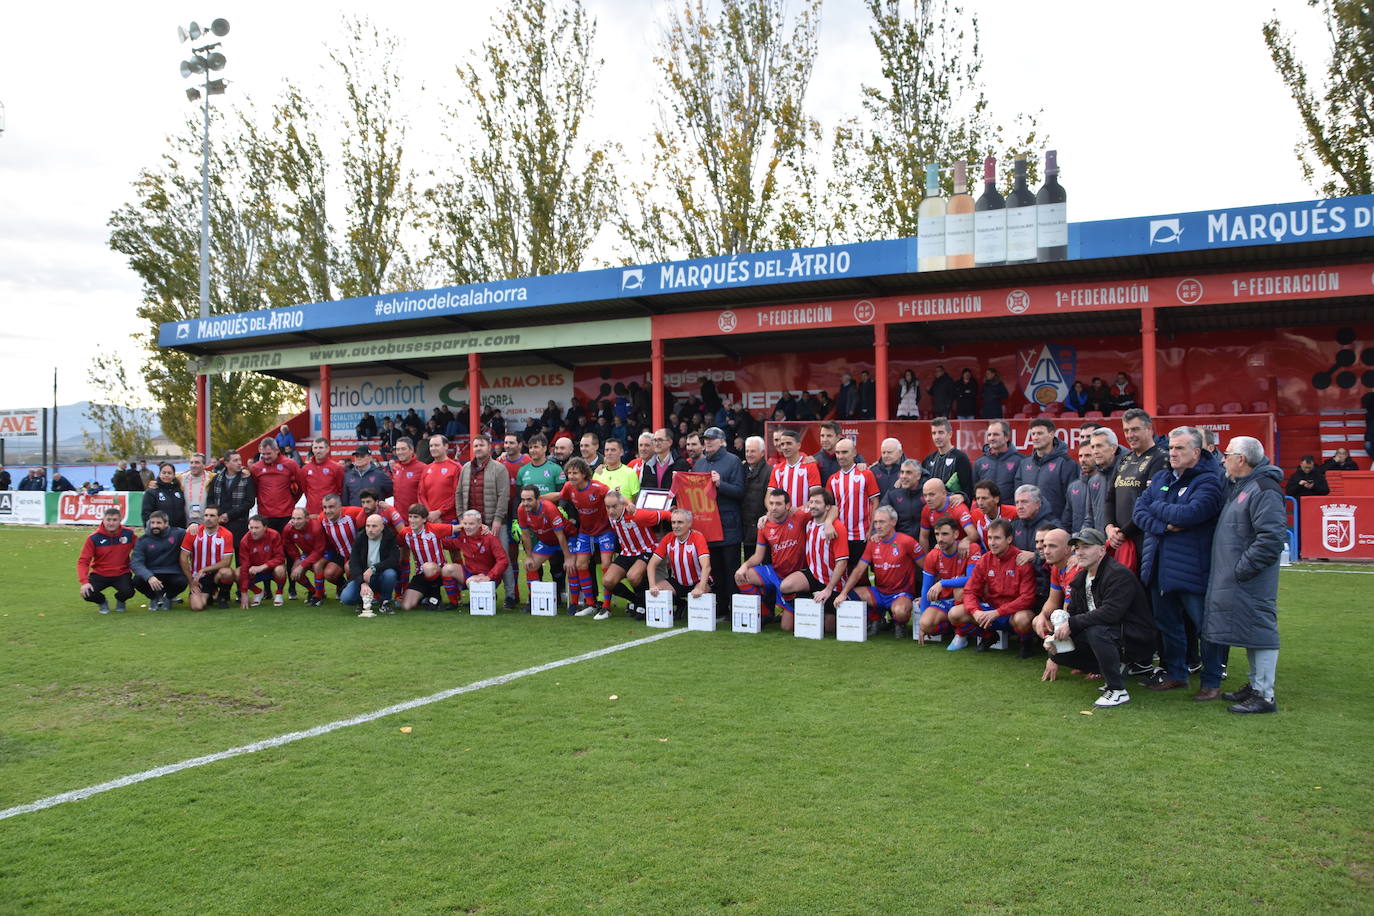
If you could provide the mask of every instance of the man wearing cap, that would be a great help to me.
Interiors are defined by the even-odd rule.
[[[745,474],[742,462],[725,448],[726,433],[719,427],[711,426],[703,434],[703,455],[696,460],[693,471],[711,474],[714,486],[722,535],[721,539],[708,542],[710,566],[714,574],[713,590],[716,597],[717,615],[723,615],[729,607],[735,588],[735,571],[740,567],[742,535],[742,506],[745,484]]]
[[[1123,657],[1135,657],[1148,652],[1155,642],[1155,631],[1150,603],[1140,582],[1130,570],[1106,555],[1107,536],[1100,529],[1088,528],[1078,532],[1069,540],[1079,569],[1069,590],[1068,619],[1057,625],[1044,644],[1049,653],[1042,681],[1056,680],[1060,665],[1102,675],[1105,687],[1094,705],[1100,709],[1120,706],[1130,701],[1124,678]],[[1063,652],[1057,651],[1054,641],[1073,639],[1074,649]]]
[[[380,465],[374,462],[367,446],[361,444],[354,449],[353,465],[344,474],[342,497],[344,506],[361,506],[361,495],[364,490],[372,490],[378,500],[384,500],[392,495],[392,479]]]

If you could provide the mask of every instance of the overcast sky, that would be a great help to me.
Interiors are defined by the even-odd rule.
[[[206,6],[146,1],[122,7],[92,4],[6,3],[0,10],[0,98],[6,122],[0,145],[0,354],[5,367],[0,409],[50,404],[53,367],[59,369],[62,404],[90,396],[85,367],[100,346],[134,353],[139,281],[107,243],[109,213],[131,199],[131,183],[141,168],[155,164],[169,133],[182,129],[189,107],[177,66],[187,49],[176,40],[176,25],[223,15],[233,27],[222,48],[228,57],[229,103],[249,97],[266,106],[287,77],[309,86],[320,83],[327,46],[338,39],[343,14],[365,14],[403,40],[409,75],[426,89],[416,106],[415,166],[438,156],[431,106],[454,94],[453,63],[468,57],[484,36],[495,3],[434,4],[392,0],[386,4],[226,2]],[[1262,43],[1261,24],[1275,8],[1285,23],[1302,31],[1302,51],[1318,65],[1323,51],[1321,20],[1300,0],[1162,0],[1148,5],[1081,0],[968,0],[981,19],[985,88],[995,114],[1038,110],[1047,147],[1057,147],[1073,221],[1311,199],[1293,153],[1301,128]],[[634,151],[653,120],[655,79],[652,62],[663,4],[649,0],[585,0],[599,24],[598,51],[605,59],[593,129]],[[827,127],[857,111],[860,84],[878,79],[862,0],[826,0],[809,108]]]

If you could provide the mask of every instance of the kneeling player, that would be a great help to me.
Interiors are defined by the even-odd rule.
[[[605,568],[602,579],[604,597],[603,608],[593,619],[604,620],[611,616],[610,603],[613,594],[619,594],[627,600],[627,615],[641,621],[646,617],[640,607],[643,603],[643,588],[648,566],[654,551],[653,527],[665,521],[670,521],[670,511],[638,509],[617,490],[611,490],[605,497],[606,510],[616,536],[618,551],[612,563]]]
[[[789,600],[799,595],[809,595],[824,606],[824,629],[827,634],[835,631],[835,612],[834,599],[847,575],[849,542],[842,520],[829,517],[835,504],[834,492],[824,487],[811,487],[806,508],[811,518],[805,526],[805,568],[789,575],[781,584],[782,590]],[[781,629],[787,632],[793,631],[795,622],[794,611],[785,609],[781,613]]]
[[[303,506],[292,509],[291,517],[281,531],[284,558],[288,568],[288,578],[292,589],[297,582],[304,586],[308,595],[306,603],[313,606],[319,603],[313,598],[317,589],[311,577],[320,575],[323,568],[323,559],[326,546],[323,531],[318,521],[310,519]]]
[[[218,607],[228,607],[228,594],[234,578],[231,566],[234,556],[234,544],[232,532],[220,525],[218,507],[208,505],[203,508],[203,522],[199,528],[188,532],[182,544],[181,567],[189,585],[188,606],[191,611],[202,611],[207,607],[212,595],[219,591]]]
[[[760,518],[755,551],[737,571],[735,577],[739,592],[743,594],[758,594],[762,591],[766,600],[773,600],[787,612],[792,610],[781,588],[783,580],[805,567],[804,548],[805,528],[810,515],[806,509],[793,509],[787,489],[775,487],[767,491],[765,499],[766,515]],[[764,563],[766,555],[772,562]]]
[[[563,567],[563,560],[569,553],[567,533],[571,527],[554,503],[540,498],[540,490],[536,485],[526,484],[521,489],[517,516],[525,554],[525,573],[527,582],[542,581],[544,565],[549,565],[555,584]]]
[[[1019,562],[1018,552],[1012,545],[1013,528],[1009,522],[999,518],[988,525],[986,536],[989,549],[978,560],[965,585],[961,605],[950,610],[949,621],[957,633],[947,649],[954,652],[968,645],[967,637],[977,632],[981,636],[976,650],[985,651],[996,642],[995,632],[1011,630],[1023,636],[1031,635],[1035,589],[1035,572],[1032,564]]]
[[[584,606],[575,612],[575,616],[590,616],[599,612],[596,603],[596,585],[592,572],[594,552],[598,554],[601,568],[610,566],[616,546],[615,539],[606,511],[604,499],[609,490],[606,485],[592,479],[588,463],[580,458],[571,458],[563,465],[567,480],[559,493],[544,494],[543,499],[553,501],[564,499],[572,503],[578,519],[578,533],[568,541],[571,553],[565,557],[565,567],[569,578],[570,606],[580,603]]]
[[[85,540],[77,562],[81,598],[98,605],[99,613],[106,614],[110,610],[104,591],[112,588],[116,601],[116,611],[124,613],[127,601],[135,592],[129,561],[137,539],[133,530],[122,525],[122,512],[113,505],[104,511],[101,526]]]
[[[424,603],[427,608],[439,608],[442,571],[445,566],[442,540],[453,536],[458,527],[447,523],[428,522],[429,510],[425,505],[417,503],[408,508],[409,526],[402,530],[400,539],[404,549],[414,564],[402,597],[402,609],[413,610]]]
[[[322,502],[322,513],[319,519],[325,542],[325,551],[321,562],[317,563],[315,593],[309,604],[316,606],[323,604],[326,581],[336,586],[336,595],[346,585],[348,562],[357,534],[364,529],[366,516],[360,507],[342,505],[341,498],[337,494],[331,493],[324,496]]]
[[[935,521],[933,531],[936,546],[924,559],[920,602],[919,639],[923,642],[926,636],[940,635],[950,630],[948,619],[949,612],[962,601],[963,590],[981,552],[979,545],[971,539],[967,540],[967,556],[959,549],[960,524],[954,517],[944,516]]]
[[[675,607],[683,608],[687,597],[699,597],[710,590],[710,564],[709,551],[704,536],[691,528],[692,516],[691,511],[681,508],[671,510],[671,532],[659,542],[648,565],[649,593],[656,597],[665,590],[673,594]]]
[[[280,588],[286,581],[285,558],[281,538],[277,532],[267,526],[265,518],[256,514],[249,518],[247,533],[239,541],[237,554],[240,603],[242,608],[261,605],[263,597],[257,586],[262,583],[270,593],[273,582],[279,587],[272,598],[274,606],[282,607],[283,597]]]
[[[908,638],[907,628],[913,613],[917,566],[922,550],[915,539],[896,531],[897,513],[891,506],[878,506],[873,515],[873,535],[867,543],[863,554],[843,587],[843,594],[855,594],[868,605],[869,613],[869,636],[875,635],[879,627],[881,614],[885,611],[891,614],[896,638]],[[859,585],[866,577],[870,566],[875,573],[872,587]]]
[[[463,513],[452,537],[444,539],[443,546],[449,550],[452,562],[442,568],[443,586],[453,608],[461,604],[461,591],[469,583],[499,581],[508,565],[506,552],[498,537],[485,526],[480,512],[470,509]]]

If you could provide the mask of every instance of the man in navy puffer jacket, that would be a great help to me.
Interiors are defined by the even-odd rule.
[[[1199,632],[1203,629],[1204,600],[1208,581],[1213,534],[1224,496],[1216,460],[1204,447],[1201,433],[1193,427],[1177,427],[1168,436],[1169,467],[1158,471],[1136,501],[1132,519],[1145,533],[1141,561],[1141,578],[1151,598],[1153,613],[1162,638],[1164,670],[1147,684],[1153,691],[1188,687],[1187,644],[1185,615],[1193,621]],[[1217,688],[1221,683],[1223,648],[1203,642],[1202,688]]]

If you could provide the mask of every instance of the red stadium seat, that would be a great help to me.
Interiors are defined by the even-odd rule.
[[[1189,412],[1187,404],[1174,404],[1169,407],[1167,413],[1170,415],[1183,415]]]
[[[1251,404],[1251,412],[1256,413],[1266,413],[1270,412],[1270,404],[1266,401],[1256,401]]]
[[[1243,406],[1241,402],[1229,402],[1222,405],[1220,411],[1223,414],[1228,414],[1241,413],[1243,410]]]
[[[1195,415],[1207,415],[1214,414],[1216,411],[1215,405],[1209,402],[1196,405],[1194,409]]]
[[[1104,418],[1103,412],[1094,410],[1085,411],[1084,419],[1100,419]]]

